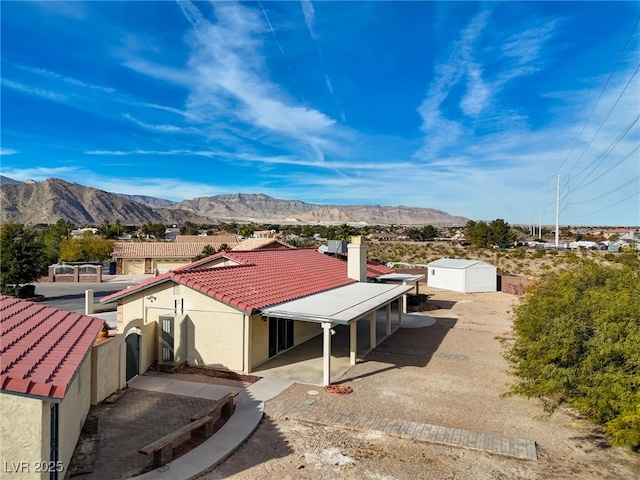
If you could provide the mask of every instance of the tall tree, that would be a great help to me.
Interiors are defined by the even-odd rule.
[[[60,242],[64,239],[69,239],[72,230],[76,228],[74,224],[60,218],[56,223],[49,226],[39,232],[40,241],[43,247],[43,267],[47,267],[58,262],[60,253]]]
[[[38,279],[41,273],[42,247],[35,230],[15,222],[8,222],[0,226],[0,246],[1,250],[0,261],[0,288],[3,294],[16,295],[21,285],[30,283]]]
[[[165,235],[166,228],[164,224],[160,223],[154,223],[149,221],[142,226],[142,230],[143,234],[147,235],[154,238],[158,240],[160,239],[164,239]]]
[[[60,260],[70,262],[78,262],[101,261],[110,259],[114,248],[114,241],[105,238],[101,236],[93,236],[90,232],[86,232],[82,237],[78,238],[63,239],[60,244]]]
[[[200,231],[200,227],[196,224],[190,221],[185,221],[181,227],[180,228],[180,234],[183,235],[198,235]]]

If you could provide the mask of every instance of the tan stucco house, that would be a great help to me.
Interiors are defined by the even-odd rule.
[[[60,479],[64,478],[91,404],[92,394],[92,346],[104,322],[99,319],[5,296],[0,296],[1,355],[0,394],[0,457],[3,463],[2,478],[23,479],[45,478]]]
[[[330,329],[336,325],[350,325],[351,364],[356,362],[356,323],[364,319],[371,322],[371,344],[375,346],[375,311],[386,307],[387,317],[387,334],[390,334],[390,304],[397,300],[400,318],[402,296],[413,287],[367,282],[366,244],[349,245],[349,263],[339,260],[310,249],[267,249],[222,252],[103,298],[101,302],[117,302],[119,333],[137,335],[137,340],[130,343],[139,345],[137,370],[142,373],[156,360],[160,363],[175,364],[183,362],[247,373],[268,360],[318,335],[323,335],[324,350],[317,355],[324,358],[324,383],[329,385],[331,345]]]
[[[116,261],[116,274],[123,275],[132,275],[162,273],[181,267],[191,262],[196,257],[201,254],[205,246],[209,245],[218,251],[224,244],[230,249],[237,245],[238,241],[236,235],[221,235],[217,236],[192,236],[188,239],[180,238],[186,236],[178,236],[175,242],[142,242],[120,241],[115,242],[112,258]]]

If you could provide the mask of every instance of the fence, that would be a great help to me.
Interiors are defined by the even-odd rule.
[[[50,282],[89,283],[102,283],[102,267],[98,265],[87,264],[83,265],[56,264],[49,267],[49,273],[48,277]]]

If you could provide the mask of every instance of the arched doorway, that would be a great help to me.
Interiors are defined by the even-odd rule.
[[[137,375],[139,374],[140,343],[140,339],[141,335],[136,331],[138,329],[132,329],[127,335],[125,339],[126,345],[126,380],[127,382]]]

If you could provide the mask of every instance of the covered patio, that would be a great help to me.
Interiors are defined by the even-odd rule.
[[[356,363],[358,357],[361,357],[376,346],[402,324],[403,296],[414,287],[403,285],[393,285],[362,283],[356,283],[268,308],[263,310],[263,316],[291,319],[301,321],[318,323],[322,330],[322,334],[258,366],[254,371],[257,375],[267,376],[271,375],[303,383],[330,385],[332,377],[338,377]]]

